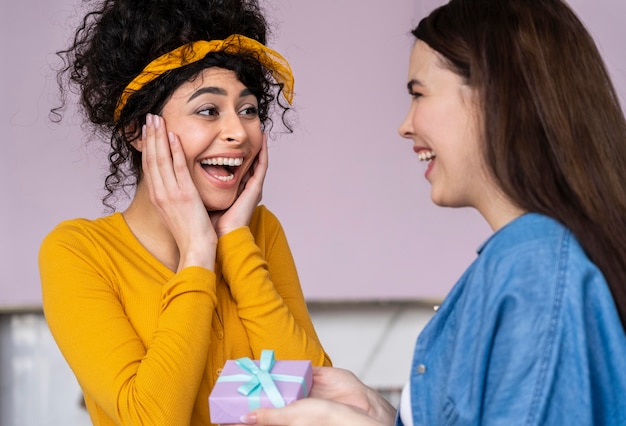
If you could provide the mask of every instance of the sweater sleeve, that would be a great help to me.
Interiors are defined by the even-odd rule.
[[[99,250],[95,241],[79,229],[65,226],[52,231],[42,243],[39,256],[44,312],[52,334],[85,393],[91,396],[110,418],[122,425],[177,425],[189,423],[195,399],[206,361],[209,339],[197,339],[198,335],[209,336],[215,296],[215,276],[212,271],[197,267],[187,268],[176,274],[164,284],[146,281],[142,286],[159,285],[161,302],[154,333],[147,347],[129,320],[116,286],[104,270],[105,256]]]
[[[240,228],[222,237],[219,242],[217,258],[222,267],[224,277],[237,304],[239,315],[247,330],[251,349],[257,359],[263,349],[274,349],[277,359],[310,359],[314,365],[331,365],[330,359],[324,350],[313,327],[301,288],[294,261],[281,225],[273,214],[261,206],[261,215],[254,227],[261,226],[262,232],[255,233],[257,239],[263,239],[264,254],[248,226]]]

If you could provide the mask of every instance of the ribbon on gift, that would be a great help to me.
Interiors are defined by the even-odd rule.
[[[263,350],[260,359],[259,366],[247,357],[237,359],[235,362],[240,368],[251,374],[238,374],[218,377],[218,381],[229,382],[248,381],[238,387],[238,392],[248,397],[250,411],[260,407],[260,397],[263,390],[270,401],[275,408],[285,407],[285,402],[281,394],[276,385],[275,381],[292,382],[299,383],[302,387],[305,398],[307,392],[304,377],[289,375],[270,373],[275,363],[274,354],[274,350]]]

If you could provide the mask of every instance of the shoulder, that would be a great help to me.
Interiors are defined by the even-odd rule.
[[[56,225],[49,234],[53,236],[64,235],[80,235],[97,234],[105,232],[109,233],[112,230],[119,230],[125,223],[122,214],[117,212],[110,215],[94,219],[80,218],[76,218],[63,221]]]
[[[607,324],[616,318],[614,303],[603,274],[587,255],[571,231],[553,219],[537,214],[527,214],[511,223],[492,236],[484,245],[479,256],[460,281],[454,296],[465,309],[461,311],[475,316],[478,312],[485,317],[493,316],[495,322],[508,318],[510,326],[519,327],[525,324],[548,324],[552,322],[565,325],[562,330],[586,326],[590,319],[603,317]]]
[[[250,226],[251,232],[256,235],[257,233],[262,231],[265,232],[275,232],[282,229],[282,225],[276,215],[265,206],[264,205],[260,205],[256,207],[256,208],[251,219]]]
[[[511,271],[524,274],[535,273],[548,274],[557,273],[559,269],[574,260],[579,263],[591,266],[591,262],[570,230],[556,220],[540,214],[530,213],[518,218],[498,231],[482,246],[476,263],[492,272],[501,271]]]
[[[262,222],[273,221],[278,222],[278,219],[274,213],[264,205],[260,205],[256,207],[252,217],[251,223],[256,222]]]
[[[481,253],[487,253],[491,256],[498,254],[506,256],[512,253],[517,253],[521,250],[527,251],[540,249],[542,250],[553,250],[558,248],[562,243],[565,238],[569,238],[571,233],[567,228],[557,221],[547,216],[535,213],[527,213],[514,220],[496,232],[488,239],[480,250]]]
[[[281,223],[275,214],[264,205],[260,205],[256,209],[251,220],[249,228],[254,240],[256,244],[263,252],[266,256],[270,256],[270,252],[275,254],[278,252],[283,253],[288,247],[287,237]]]
[[[570,230],[555,220],[543,215],[531,213],[522,216],[498,231],[484,244],[477,259],[469,270],[466,277],[474,290],[478,290],[492,302],[514,299],[531,303],[539,309],[547,308],[546,304],[552,303],[555,297],[560,297],[564,294],[577,294],[588,280],[603,280],[602,275],[597,267],[588,257]]]
[[[53,247],[64,246],[72,247],[90,245],[105,238],[109,238],[118,239],[117,235],[123,227],[124,223],[121,213],[115,213],[111,215],[95,219],[77,218],[61,222],[52,229],[45,237],[42,242],[41,250],[44,251]]]

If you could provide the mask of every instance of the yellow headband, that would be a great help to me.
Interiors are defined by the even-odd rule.
[[[223,51],[229,53],[238,53],[243,52],[256,54],[258,59],[271,73],[275,80],[283,85],[283,94],[290,105],[293,99],[293,90],[294,80],[290,66],[286,59],[278,53],[255,40],[242,35],[234,34],[223,40],[215,40],[209,41],[201,40],[178,48],[161,56],[149,63],[137,77],[126,86],[118,102],[115,112],[115,119],[117,120],[130,95],[167,71],[187,65],[202,59],[209,53]]]

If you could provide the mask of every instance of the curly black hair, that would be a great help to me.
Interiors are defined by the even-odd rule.
[[[279,109],[282,122],[288,131],[293,131],[285,116],[290,107],[279,98],[283,86],[273,80],[270,73],[252,53],[209,53],[204,59],[165,73],[131,95],[117,119],[115,115],[116,106],[126,86],[154,59],[181,46],[200,40],[215,40],[224,39],[233,34],[241,34],[266,45],[269,27],[257,0],[103,0],[98,2],[96,8],[85,15],[68,48],[57,52],[64,65],[56,74],[61,97],[61,106],[51,109],[51,119],[56,122],[61,121],[69,90],[77,90],[85,118],[94,131],[110,142],[108,174],[103,185],[106,191],[102,201],[107,208],[115,210],[112,200],[117,190],[135,186],[141,178],[141,153],[130,145],[139,135],[147,113],[159,114],[172,93],[182,84],[192,79],[206,68],[219,67],[234,71],[240,80],[258,98],[260,119],[265,132],[271,128],[272,105]]]

